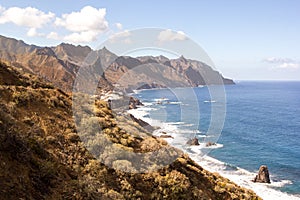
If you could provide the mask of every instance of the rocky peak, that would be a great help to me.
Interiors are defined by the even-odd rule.
[[[56,56],[55,52],[50,48],[48,47],[44,47],[42,48],[37,48],[35,51],[36,54],[39,55],[43,55],[56,57]]]
[[[117,58],[116,61],[117,64],[120,65],[128,67],[130,69],[142,64],[141,61],[140,61],[137,59],[132,57],[126,56],[121,56]]]
[[[188,61],[182,54],[179,58],[180,61],[185,63],[185,65]]]
[[[90,47],[86,46],[82,46],[80,45],[76,46],[71,44],[65,43],[61,43],[61,44],[55,47],[52,47],[53,50],[59,59],[63,60],[79,65],[88,55],[92,50]]]

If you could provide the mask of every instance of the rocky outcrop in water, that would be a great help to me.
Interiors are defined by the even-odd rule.
[[[195,136],[194,138],[190,139],[187,141],[187,145],[199,145],[199,142],[197,138]]]
[[[138,99],[133,97],[130,97],[129,100],[129,109],[136,109],[138,105],[139,106],[143,106],[142,102]]]
[[[217,144],[214,142],[207,142],[206,145],[206,147],[216,146]]]
[[[253,182],[264,183],[271,183],[269,175],[268,167],[264,165],[260,166],[258,174],[254,179]]]

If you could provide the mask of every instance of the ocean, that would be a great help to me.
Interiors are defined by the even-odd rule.
[[[235,85],[224,85],[224,93],[217,86],[190,88],[144,90],[136,91],[134,95],[142,101],[145,105],[137,109],[128,111],[136,116],[160,128],[152,134],[156,135],[167,134],[173,137],[166,139],[170,144],[184,150],[193,159],[209,171],[216,172],[240,185],[251,189],[264,199],[300,199],[300,82],[270,81],[240,81]],[[251,181],[257,173],[260,165],[267,165],[269,169],[271,184],[254,183]],[[185,143],[195,136],[200,142],[200,146],[190,146]],[[213,94],[212,90],[222,94]],[[208,141],[213,145],[207,146]]]

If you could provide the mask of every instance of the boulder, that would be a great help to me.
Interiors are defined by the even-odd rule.
[[[199,142],[197,138],[195,137],[193,138],[188,140],[186,144],[191,145],[199,145]]]
[[[148,132],[152,132],[154,131],[154,127],[153,127],[148,123],[142,120],[135,117],[131,114],[129,115],[132,120],[137,123],[142,127],[146,129]]]
[[[215,146],[216,146],[216,143],[214,142],[207,142],[206,145],[206,147]]]
[[[138,105],[139,106],[143,106],[143,105],[139,99],[132,97],[130,97],[129,100],[129,109],[136,109]]]
[[[264,165],[263,165],[261,166],[260,166],[258,174],[254,179],[253,182],[264,183],[271,183],[269,176],[269,174],[268,167]]]
[[[174,139],[175,138],[170,135],[160,135],[160,138],[170,138]]]

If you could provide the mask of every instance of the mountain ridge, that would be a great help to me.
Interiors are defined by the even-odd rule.
[[[196,87],[200,85],[223,84],[234,84],[233,80],[225,78],[217,71],[200,61],[188,59],[182,56],[176,59],[170,59],[164,56],[144,56],[140,57],[118,56],[111,52],[105,47],[98,50],[94,50],[87,46],[76,45],[64,43],[51,47],[42,47],[34,45],[30,45],[21,40],[0,36],[0,58],[4,61],[17,66],[21,69],[44,78],[63,90],[72,91],[74,81],[78,71],[83,66],[88,65],[87,71],[91,76],[95,76],[100,82],[98,86],[103,89],[111,90],[115,86],[122,90],[129,91],[140,88],[167,87],[181,86],[186,87]]]

